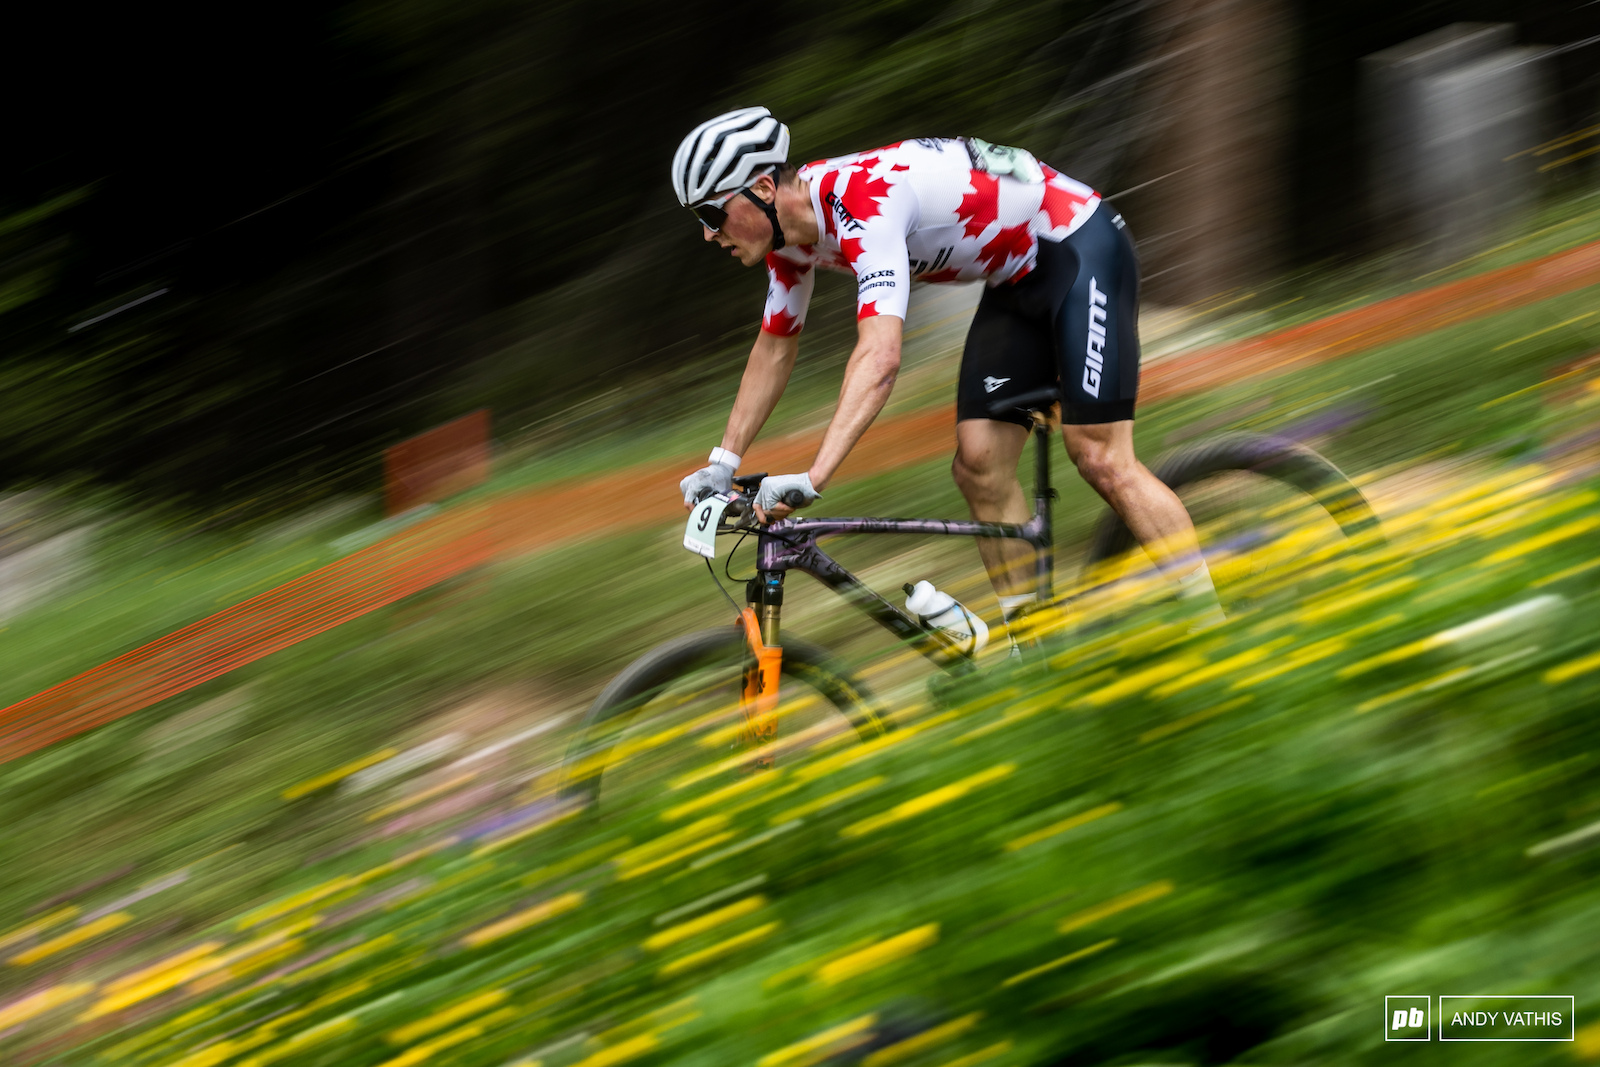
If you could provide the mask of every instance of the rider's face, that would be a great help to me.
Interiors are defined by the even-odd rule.
[[[771,247],[772,229],[765,213],[747,198],[736,194],[723,205],[728,217],[717,233],[703,226],[703,238],[715,242],[727,250],[745,266],[752,266],[763,261]],[[773,202],[777,191],[770,177],[764,175],[751,186],[752,193],[768,203]]]

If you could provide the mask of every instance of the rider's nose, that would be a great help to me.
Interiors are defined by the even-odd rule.
[[[703,225],[703,239],[708,242],[716,240],[717,234],[708,227]]]

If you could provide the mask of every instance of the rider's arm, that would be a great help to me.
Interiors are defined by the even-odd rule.
[[[858,281],[857,302],[858,340],[845,372],[839,403],[808,474],[814,489],[823,490],[848,454],[884,406],[894,386],[900,365],[902,332],[908,302],[910,274],[907,238],[919,211],[914,191],[908,186],[856,181],[850,184],[840,199],[853,220],[842,224],[845,231],[856,235],[841,241],[845,256]]]
[[[844,459],[882,409],[892,391],[900,365],[903,319],[889,314],[879,314],[858,321],[858,341],[847,365],[837,409],[824,435],[822,443],[808,473],[816,490],[824,489]]]
[[[721,447],[742,456],[774,409],[790,377],[798,350],[798,336],[803,327],[814,282],[812,267],[771,252],[766,258],[769,283],[760,335],[751,351]]]
[[[762,330],[751,350],[721,444],[722,448],[739,455],[743,455],[775,407],[785,388],[795,363],[799,345],[799,335],[783,336]]]

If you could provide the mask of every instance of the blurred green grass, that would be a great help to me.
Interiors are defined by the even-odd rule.
[[[1580,848],[1526,851],[1600,819],[1589,782],[1599,670],[1549,679],[1595,651],[1593,533],[1486,566],[1491,551],[1593,514],[1592,478],[1535,496],[1568,510],[1455,539],[1467,520],[1423,526],[1407,587],[1377,609],[1305,623],[1296,604],[1266,604],[1213,637],[1177,639],[1147,613],[1050,674],[983,682],[960,706],[941,712],[912,687],[903,742],[739,811],[699,834],[751,841],[784,811],[879,776],[885,780],[726,860],[626,879],[612,857],[678,829],[661,816],[681,795],[557,826],[483,857],[463,842],[329,893],[356,902],[421,879],[379,909],[293,931],[303,907],[264,924],[294,946],[275,966],[329,952],[301,978],[249,985],[273,966],[146,999],[139,1009],[71,1027],[89,994],[1,1039],[26,1062],[378,1064],[456,1034],[423,1059],[493,1065],[577,1034],[545,1063],[752,1062],[832,1026],[875,1015],[860,1031],[909,1033],[948,1023],[950,1038],[902,1062],[935,1064],[1012,1043],[994,1062],[1044,1062],[1071,1046],[1089,1063],[1137,1055],[1187,1062],[1341,1062],[1379,1056],[1381,996],[1424,989],[1593,993],[1593,860]],[[727,608],[669,530],[625,530],[496,566],[341,627],[139,714],[0,769],[0,884],[1,936],[50,910],[33,908],[100,875],[130,868],[106,886],[72,894],[85,910],[180,868],[189,880],[130,907],[129,927],[0,975],[0,1009],[27,993],[110,977],[204,939],[247,945],[236,918],[265,901],[380,868],[428,833],[373,837],[362,802],[329,788],[286,802],[284,788],[423,735],[470,696],[520,687],[548,711],[576,708],[622,663],[663,637],[723,621]],[[1314,442],[1354,476],[1447,459],[1468,483],[1557,457],[1593,423],[1593,409],[1549,404],[1539,381],[1600,343],[1597,320],[1518,340],[1589,309],[1593,294],[1579,293],[1320,366],[1150,407],[1137,424],[1146,457],[1198,427],[1274,430],[1337,414]],[[94,573],[68,598],[12,621],[0,654],[12,700],[335,556],[331,541],[377,516],[359,514],[253,536],[175,530],[136,516],[106,522]],[[703,442],[733,372],[724,367],[647,436],[624,427],[504,473],[494,488],[532,485]],[[1217,663],[1293,634],[1292,650],[1322,646],[1393,611],[1404,618],[1298,670],[1234,691],[1239,672],[1174,695],[1091,698],[1106,682],[1187,654]],[[1340,669],[1520,600],[1551,593],[1564,600],[1509,646],[1461,660],[1436,651],[1345,678]],[[841,486],[829,511],[962,515],[943,459]],[[643,946],[659,916],[760,876],[760,904],[663,952]],[[974,589],[975,551],[880,540],[843,547],[851,567],[931,567]],[[869,665],[889,644],[815,596],[795,605],[803,630]],[[1101,505],[1063,471],[1060,539],[1068,568]],[[567,894],[583,895],[571,911],[473,946],[470,932]],[[502,999],[397,1044],[380,1036],[474,995],[502,990]],[[971,792],[879,830],[845,830],[964,780]],[[785,418],[800,422],[837,387],[821,369],[786,401]],[[1361,591],[1396,573],[1382,557],[1325,580],[1327,590]],[[1096,811],[1081,825],[1009,850],[1007,844]],[[210,732],[183,723],[209,704]]]

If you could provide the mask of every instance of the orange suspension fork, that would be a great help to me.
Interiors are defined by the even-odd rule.
[[[747,607],[741,612],[741,619],[754,660],[745,670],[741,706],[746,726],[745,735],[746,743],[753,748],[760,748],[776,740],[778,725],[779,682],[781,674],[782,646],[767,646],[762,639],[761,629],[755,610]],[[753,761],[753,768],[771,768],[773,761],[769,753]]]
[[[752,749],[761,749],[772,744],[777,738],[779,693],[783,650],[778,642],[782,595],[781,575],[764,573],[747,586],[747,606],[739,616],[753,658],[745,672],[740,702],[745,722],[745,741]],[[769,751],[752,761],[750,769],[767,769],[774,764]]]

